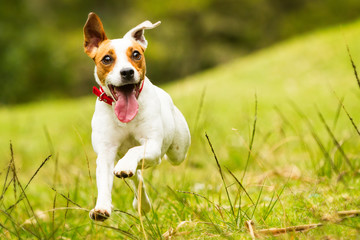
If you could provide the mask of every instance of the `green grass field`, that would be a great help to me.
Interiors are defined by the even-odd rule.
[[[133,194],[126,181],[115,178],[113,192],[114,211],[110,219],[102,223],[92,222],[87,215],[94,206],[97,193],[95,179],[95,154],[92,149],[90,123],[94,107],[95,95],[79,99],[39,102],[0,109],[0,159],[1,163],[0,176],[0,239],[109,239],[113,238],[128,239],[252,239],[251,235],[245,225],[248,220],[252,220],[258,237],[273,237],[260,232],[262,229],[290,227],[311,224],[322,225],[307,231],[282,234],[282,238],[319,239],[356,239],[360,234],[360,218],[355,215],[347,215],[341,211],[360,210],[360,134],[355,126],[359,126],[360,116],[360,89],[354,74],[347,50],[348,45],[355,64],[360,65],[360,21],[349,25],[325,30],[292,39],[222,66],[162,87],[172,95],[174,102],[185,115],[192,133],[192,145],[187,159],[182,165],[175,167],[164,161],[157,167],[143,172],[149,194],[153,204],[152,212],[146,215],[140,215],[131,206]]]

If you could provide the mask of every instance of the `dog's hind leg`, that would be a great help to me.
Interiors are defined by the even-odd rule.
[[[141,174],[141,170],[137,170],[135,176],[129,179],[133,182],[134,195],[133,206],[133,207],[137,212],[140,208],[142,213],[143,212],[145,213],[149,212],[151,208],[151,204],[146,192],[145,185]]]
[[[166,153],[166,159],[173,165],[178,165],[182,163],[186,157],[190,144],[191,140],[190,133],[187,123],[181,112],[174,106],[174,113],[175,129],[175,133],[173,141],[168,150]]]

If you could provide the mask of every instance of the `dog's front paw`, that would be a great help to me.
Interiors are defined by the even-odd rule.
[[[127,161],[123,159],[124,160],[119,160],[115,167],[113,172],[116,177],[121,178],[126,178],[131,177],[134,175],[135,175],[137,167],[137,163],[133,161]]]
[[[95,208],[91,210],[89,214],[90,218],[95,221],[104,221],[110,217],[110,213],[109,211],[104,209],[99,209]]]

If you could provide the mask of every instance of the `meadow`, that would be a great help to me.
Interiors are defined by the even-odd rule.
[[[96,96],[73,99],[43,101],[9,107],[5,106],[0,108],[0,188],[0,239],[113,239],[238,239],[273,238],[276,232],[283,238],[316,239],[356,239],[360,234],[360,220],[358,216],[360,208],[360,133],[358,127],[360,119],[360,84],[354,72],[356,65],[360,65],[360,21],[345,26],[334,27],[291,39],[232,62],[169,84],[160,86],[172,95],[175,103],[186,117],[192,134],[192,144],[187,158],[182,165],[174,167],[164,160],[160,166],[142,171],[153,206],[152,211],[146,215],[140,214],[131,207],[133,193],[126,180],[115,179],[113,191],[114,213],[106,222],[92,222],[87,214],[94,207],[96,195],[95,164],[96,156],[92,149],[90,124]],[[351,64],[349,52],[355,65]]]

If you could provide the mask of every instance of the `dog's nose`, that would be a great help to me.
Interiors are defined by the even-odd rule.
[[[130,80],[133,79],[134,75],[134,70],[130,68],[124,68],[126,69],[122,69],[120,72],[121,77],[126,80]]]

